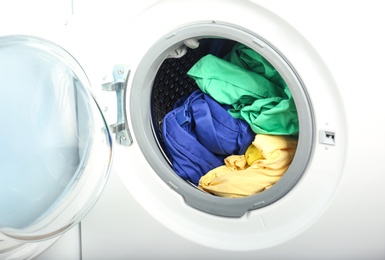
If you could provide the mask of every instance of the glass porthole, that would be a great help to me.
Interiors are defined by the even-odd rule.
[[[58,45],[40,38],[28,36],[0,36],[0,105],[1,133],[0,142],[1,146],[0,181],[0,233],[6,238],[28,241],[45,239],[60,234],[79,222],[100,195],[108,176],[111,160],[111,142],[109,132],[102,115],[89,90],[89,82],[83,70],[73,57]]]

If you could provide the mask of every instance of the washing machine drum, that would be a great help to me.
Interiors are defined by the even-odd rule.
[[[183,197],[183,206],[167,201],[158,202],[170,206],[170,211],[182,210],[186,204],[202,212],[217,216],[237,218],[270,206],[284,198],[292,198],[295,203],[314,196],[314,200],[330,199],[332,189],[327,190],[321,187],[336,186],[344,155],[344,116],[336,86],[319,57],[298,32],[283,21],[250,2],[224,1],[204,2],[204,10],[199,9],[201,1],[165,1],[143,12],[133,23],[129,30],[132,35],[142,35],[139,48],[131,48],[125,41],[119,50],[119,54],[130,52],[127,56],[127,63],[134,64],[127,85],[125,116],[128,120],[125,129],[130,130],[117,140],[133,140],[134,146],[139,146],[145,161],[141,167],[148,169],[135,178],[135,182],[143,182],[142,195],[153,194],[156,199],[166,192],[151,180],[160,177],[171,189],[167,193],[177,193]],[[255,136],[247,137],[249,133],[232,120],[246,121]],[[170,14],[156,24],[157,30],[153,30],[153,18],[157,13]],[[293,214],[303,215],[301,211],[309,206],[303,206],[299,211],[291,210]],[[220,109],[234,117],[230,120],[226,118]],[[196,10],[191,12],[173,12],[169,10]],[[145,203],[139,194],[138,190],[137,199]],[[212,102],[211,98],[217,103],[215,110]],[[189,213],[185,212],[180,218],[185,218]],[[276,164],[271,164],[274,158]]]
[[[285,196],[296,184],[301,177],[311,155],[314,138],[314,131],[311,104],[306,94],[304,86],[292,66],[272,45],[262,38],[231,25],[209,22],[200,24],[186,25],[171,32],[172,37],[161,38],[146,54],[139,65],[131,85],[131,112],[132,126],[139,145],[148,162],[160,177],[178,193],[183,196],[185,202],[196,209],[215,215],[230,217],[241,217],[248,211],[267,206]],[[149,86],[150,91],[144,91],[143,86]]]
[[[5,36],[0,38],[0,82],[1,89],[0,102],[1,106],[0,115],[2,124],[0,141],[1,145],[0,182],[0,240],[15,239],[24,241],[41,240],[56,236],[78,223],[99,197],[107,178],[111,157],[111,144],[108,130],[97,106],[89,92],[89,82],[80,66],[71,55],[57,45],[42,39],[28,36]]]

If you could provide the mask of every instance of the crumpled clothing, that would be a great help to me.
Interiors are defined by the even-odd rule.
[[[287,136],[280,136],[257,134],[253,142],[244,155],[231,155],[225,159],[225,165],[220,166],[210,171],[200,179],[198,187],[205,191],[218,196],[230,198],[239,198],[257,194],[269,188],[280,180],[290,165],[296,152],[297,143],[297,139]]]
[[[225,104],[233,106],[227,111],[236,118],[243,119],[249,123],[253,131],[258,134],[291,135],[295,135],[299,133],[298,115],[292,95],[287,85],[277,71],[268,61],[255,51],[241,44],[237,44],[226,57],[222,59],[210,54],[203,57],[186,73],[195,80],[198,86],[203,92],[208,94],[221,104]]]
[[[162,133],[166,151],[171,162],[175,172],[183,179],[197,185],[200,178],[206,173],[212,169],[222,165],[224,158],[232,154],[244,153],[253,141],[255,135],[248,124],[243,120],[233,118],[227,111],[227,109],[210,97],[199,90],[195,90],[189,97],[180,100],[175,104],[175,108],[164,117],[162,128]]]

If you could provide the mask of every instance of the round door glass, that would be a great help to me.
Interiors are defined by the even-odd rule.
[[[42,39],[28,36],[0,36],[0,115],[1,125],[0,145],[0,239],[14,238],[20,240],[40,240],[60,234],[79,222],[99,197],[108,176],[111,160],[111,138],[103,117],[95,101],[89,91],[90,84],[82,68],[70,54],[57,45]]]

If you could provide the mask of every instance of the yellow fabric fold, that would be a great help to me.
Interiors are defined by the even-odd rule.
[[[221,197],[238,198],[257,194],[269,188],[277,182],[284,174],[290,165],[294,157],[297,145],[297,139],[287,136],[266,135],[258,134],[244,155],[232,155],[226,158],[223,166],[218,167],[210,171],[200,179],[198,187],[205,191]]]

